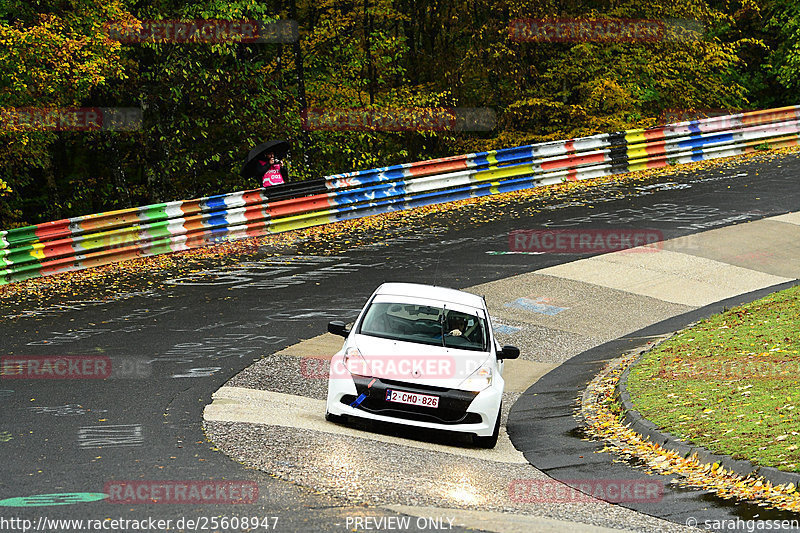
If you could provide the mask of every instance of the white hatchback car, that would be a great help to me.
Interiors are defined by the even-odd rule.
[[[417,427],[473,434],[473,443],[481,447],[493,448],[498,438],[503,388],[503,360],[518,358],[520,351],[512,346],[499,347],[495,341],[485,300],[478,296],[453,289],[409,283],[384,283],[372,294],[350,331],[343,322],[329,322],[328,331],[346,338],[343,348],[332,357],[325,418],[330,421],[343,421],[347,416]]]

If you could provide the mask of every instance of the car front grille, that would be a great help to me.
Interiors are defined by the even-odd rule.
[[[418,421],[452,425],[459,424],[476,424],[482,422],[482,417],[476,413],[467,413],[467,409],[478,393],[474,392],[440,387],[427,386],[366,377],[353,376],[358,394],[366,393],[366,397],[356,408],[378,415]],[[403,404],[385,401],[387,389],[439,396],[439,406],[436,408]],[[358,396],[347,395],[342,398],[341,403],[349,405],[354,402]],[[368,384],[374,379],[377,379],[369,389]]]

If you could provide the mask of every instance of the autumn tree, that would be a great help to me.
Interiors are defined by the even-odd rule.
[[[123,18],[125,14],[120,1],[83,0],[76,2],[68,9],[62,7],[64,3],[55,0],[39,2],[36,9],[26,2],[7,2],[0,9],[0,40],[3,44],[0,54],[0,106],[2,110],[0,138],[0,172],[7,186],[13,191],[0,212],[6,219],[21,207],[53,217],[59,217],[68,201],[59,194],[59,171],[54,167],[60,143],[65,143],[66,134],[50,131],[41,131],[24,124],[26,115],[21,109],[62,108],[80,106],[89,99],[93,92],[110,81],[123,76],[119,44],[107,40],[103,28],[104,21],[114,18]]]
[[[253,145],[270,138],[287,138],[292,144],[292,180],[404,162],[658,124],[667,110],[742,109],[794,104],[800,83],[800,10],[791,0],[675,0],[590,2],[583,0],[442,0],[434,3],[411,0],[124,0],[23,1],[7,0],[0,8],[0,107],[6,110],[0,144],[0,227],[162,201],[241,190],[259,185],[238,175],[242,160]],[[256,43],[233,39],[210,42],[168,39],[119,42],[108,33],[108,23],[137,25],[160,20],[287,20],[296,11],[300,54],[293,42]],[[317,127],[306,121],[310,109],[408,115],[420,108],[478,108],[497,115],[496,127],[489,131],[454,131],[450,128],[393,127],[367,122],[355,127]],[[143,126],[136,132],[82,132],[32,131],[15,126],[13,110],[28,107],[80,107],[131,107],[143,110]],[[551,20],[559,18],[616,22],[632,19],[649,22],[658,30],[639,39],[577,38],[558,40],[520,38],[512,29],[524,19]]]

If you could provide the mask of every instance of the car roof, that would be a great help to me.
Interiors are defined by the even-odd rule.
[[[485,309],[485,304],[483,298],[479,296],[450,288],[429,285],[409,283],[383,283],[375,292],[376,295],[394,295],[416,297],[427,299],[464,305],[480,309]]]

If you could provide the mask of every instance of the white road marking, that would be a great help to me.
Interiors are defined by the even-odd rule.
[[[204,419],[208,421],[249,423],[305,429],[332,434],[361,438],[488,461],[516,464],[528,464],[522,453],[514,448],[504,428],[501,427],[500,437],[496,448],[489,450],[469,447],[463,448],[384,435],[328,422],[324,419],[325,401],[306,397],[261,390],[225,386],[213,394],[213,402],[204,409]]]

